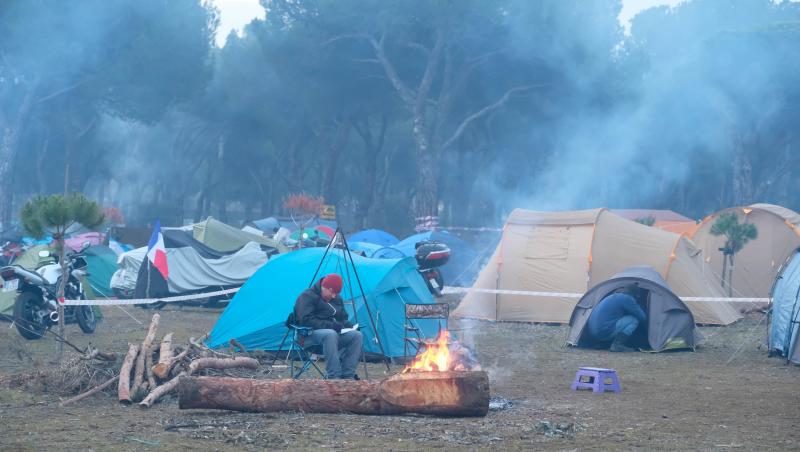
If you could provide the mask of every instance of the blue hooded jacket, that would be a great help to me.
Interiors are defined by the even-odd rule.
[[[630,295],[622,293],[614,293],[601,300],[592,312],[588,321],[588,327],[590,335],[595,338],[606,338],[614,335],[616,322],[621,318],[628,315],[634,316],[640,323],[646,320],[646,315],[642,308],[637,304],[635,299]]]

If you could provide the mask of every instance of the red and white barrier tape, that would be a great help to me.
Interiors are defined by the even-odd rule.
[[[106,299],[84,300],[65,300],[63,304],[67,306],[76,306],[93,305],[104,306],[123,305],[146,304],[151,304],[159,302],[175,302],[192,300],[206,298],[234,293],[238,292],[240,288],[234,288],[217,291],[196,294],[159,298],[131,299]]]
[[[475,293],[514,295],[565,298],[580,298],[585,294],[577,293],[566,293],[552,292],[490,289],[455,287],[444,287],[442,292],[446,294],[461,293],[466,293],[470,292]],[[771,298],[738,298],[716,297],[678,297],[683,301],[710,302],[747,303],[769,303]]]

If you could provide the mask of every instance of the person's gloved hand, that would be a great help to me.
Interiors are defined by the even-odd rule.
[[[341,333],[341,330],[346,327],[341,323],[333,320],[331,328],[332,329],[338,333]]]
[[[351,328],[353,327],[353,323],[349,321],[344,321],[346,322],[342,322],[341,324],[343,328]]]

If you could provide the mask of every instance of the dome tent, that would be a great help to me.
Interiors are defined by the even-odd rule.
[[[355,299],[355,314],[364,334],[364,351],[373,354],[380,354],[381,347],[374,341],[375,333],[350,265],[346,266],[341,250],[331,250],[326,254],[324,248],[307,248],[275,257],[261,268],[243,285],[213,327],[206,345],[213,348],[226,345],[230,339],[235,339],[248,349],[277,350],[287,330],[284,323],[290,313],[299,294],[308,287],[318,267],[317,280],[330,273],[339,273],[345,282],[342,294],[351,321],[356,321],[350,300]],[[414,259],[373,259],[352,255],[360,283],[368,301],[384,353],[389,357],[404,356],[405,303],[434,303],[424,281],[417,271]],[[414,322],[420,328],[422,337],[433,338],[438,331],[438,324],[434,319]]]
[[[455,317],[507,321],[567,323],[577,300],[567,296],[539,296],[491,292],[497,290],[534,291],[581,294],[628,267],[645,265],[656,269],[677,295],[683,297],[724,297],[718,281],[707,278],[701,251],[686,237],[627,220],[605,209],[553,212],[540,212],[516,209],[510,215],[503,229],[501,240],[487,264],[481,271],[473,287],[487,292],[474,291],[467,294],[451,315]],[[729,324],[742,317],[728,302],[686,301],[697,323],[705,324]]]
[[[691,311],[672,291],[669,286],[653,268],[645,266],[629,268],[594,287],[581,297],[570,318],[570,330],[567,341],[567,345],[580,346],[597,346],[585,332],[588,320],[593,310],[603,298],[621,288],[631,285],[637,285],[636,299],[647,315],[646,325],[640,325],[632,340],[637,346],[650,349],[657,352],[672,349],[688,348],[693,350],[702,336],[695,327],[695,322]]]
[[[770,312],[770,320],[768,324],[768,350],[771,355],[784,357],[790,362],[800,365],[800,348],[797,343],[798,333],[798,327],[800,323],[800,250],[795,250],[792,256],[788,259],[775,281],[772,293],[772,308]]]

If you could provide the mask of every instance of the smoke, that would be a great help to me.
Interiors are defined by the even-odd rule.
[[[603,207],[673,208],[676,190],[698,198],[686,213],[699,218],[721,200],[713,197],[730,178],[730,162],[741,147],[775,150],[773,145],[757,141],[782,133],[775,124],[791,107],[790,93],[798,75],[797,64],[786,65],[787,59],[797,59],[796,37],[782,29],[785,22],[799,20],[800,5],[756,0],[737,2],[694,0],[673,7],[648,10],[634,18],[630,36],[625,36],[619,24],[596,19],[617,15],[606,11],[609,2],[586,2],[586,8],[577,9],[569,2],[532,2],[527,14],[519,15],[510,23],[520,56],[536,51],[536,57],[559,75],[551,85],[554,96],[543,95],[531,101],[542,104],[542,120],[517,145],[524,150],[508,152],[528,156],[528,163],[509,167],[506,161],[491,167],[481,180],[495,180],[491,196],[503,201],[505,212],[517,206],[541,211]],[[519,170],[528,170],[529,178],[514,188],[506,182]],[[771,167],[754,162],[754,173],[767,174]],[[531,23],[538,17],[548,17],[541,32]]]

